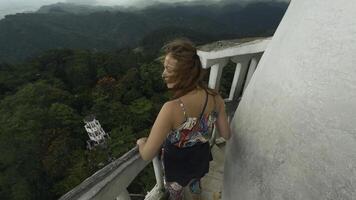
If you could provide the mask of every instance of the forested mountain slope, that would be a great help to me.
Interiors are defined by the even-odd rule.
[[[76,9],[64,4],[56,4],[51,8],[41,9],[36,13],[26,13],[7,16],[0,21],[0,61],[13,62],[37,55],[44,50],[56,48],[68,48],[83,49],[106,50],[127,47],[137,47],[143,45],[147,48],[151,49],[161,45],[164,40],[179,36],[185,36],[196,39],[197,43],[204,43],[212,41],[250,36],[264,36],[273,34],[287,7],[286,3],[265,2],[245,5],[235,4],[222,5],[212,4],[206,5],[196,4],[192,5],[182,4],[161,4],[138,10],[107,9],[106,11],[101,7],[96,11],[93,7],[87,10],[80,8]]]

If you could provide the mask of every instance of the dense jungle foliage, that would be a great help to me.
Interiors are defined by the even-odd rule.
[[[156,61],[147,61],[145,57],[126,49],[110,53],[95,53],[83,50],[52,50],[26,63],[14,65],[10,64],[0,64],[0,124],[1,128],[0,141],[1,152],[0,157],[0,199],[55,199],[75,186],[107,163],[110,157],[118,157],[133,147],[137,138],[142,136],[146,136],[161,105],[168,97],[164,86],[161,80],[161,64]],[[106,148],[97,148],[91,151],[87,150],[85,144],[88,137],[84,128],[83,118],[90,114],[94,114],[101,124],[105,131],[110,133],[110,139]],[[148,175],[141,175],[142,179],[136,182],[136,188],[151,187]]]

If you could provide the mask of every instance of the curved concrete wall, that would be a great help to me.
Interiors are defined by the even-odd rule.
[[[290,199],[319,200],[356,199],[356,2],[349,0],[297,0],[291,2],[287,11],[271,42],[267,48],[252,79],[244,95],[233,120],[233,137],[227,144],[225,164],[223,199],[228,200]]]

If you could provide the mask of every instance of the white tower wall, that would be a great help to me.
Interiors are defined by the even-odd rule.
[[[255,73],[252,78],[233,119],[233,136],[227,145],[226,154],[223,196],[223,200],[260,200],[264,199],[283,200],[290,199],[317,200],[356,199],[356,2],[352,0],[292,0],[288,9],[270,44],[264,54]]]

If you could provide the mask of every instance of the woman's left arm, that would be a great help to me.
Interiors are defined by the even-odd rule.
[[[147,161],[153,159],[153,157],[157,154],[161,147],[167,135],[172,129],[172,115],[170,102],[166,102],[162,107],[155,121],[148,138],[141,138],[137,140],[137,144],[139,147],[139,151],[141,155],[142,159]]]

